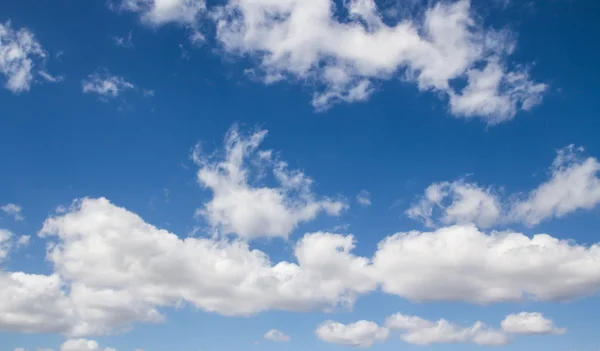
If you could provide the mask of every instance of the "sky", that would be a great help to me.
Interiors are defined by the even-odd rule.
[[[599,351],[597,314],[600,303],[600,104],[600,53],[593,40],[600,34],[596,21],[600,3],[582,0],[422,0],[90,0],[7,0],[0,2],[0,290],[0,351],[51,351],[374,350],[499,350]]]

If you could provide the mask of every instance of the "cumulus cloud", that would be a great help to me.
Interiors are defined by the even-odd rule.
[[[287,342],[291,340],[291,338],[287,335],[280,331],[276,329],[271,329],[264,335],[264,339],[271,341],[280,342]]]
[[[101,198],[80,200],[68,212],[48,218],[39,234],[51,241],[47,257],[54,267],[54,273],[46,276],[14,272],[0,272],[0,329],[24,332],[45,332],[62,333],[76,337],[102,334],[129,329],[133,322],[162,322],[164,318],[159,311],[159,307],[174,307],[184,302],[202,310],[228,315],[249,315],[272,309],[300,311],[350,305],[358,295],[374,290],[377,284],[371,277],[368,259],[355,256],[349,251],[353,248],[353,237],[327,233],[309,234],[299,240],[294,250],[298,263],[284,262],[273,264],[265,253],[250,249],[245,242],[203,238],[187,238],[183,240],[173,234],[146,223],[138,216]]]
[[[371,201],[371,195],[368,191],[364,190],[361,190],[357,196],[356,199],[359,204],[363,206],[369,206],[372,204]]]
[[[348,206],[345,203],[316,195],[311,191],[313,180],[300,171],[289,169],[287,163],[278,159],[271,150],[257,150],[268,132],[264,129],[248,135],[242,135],[235,125],[228,133],[224,142],[224,149],[221,155],[204,156],[198,146],[192,156],[200,168],[197,175],[198,182],[213,193],[213,198],[197,211],[198,215],[204,217],[213,228],[223,234],[235,234],[240,237],[250,239],[258,237],[287,237],[299,224],[314,219],[319,213],[326,213],[330,215],[337,215]],[[253,165],[258,165],[254,168],[259,178],[269,171],[278,185],[271,187],[255,185],[250,173]]]
[[[423,232],[415,231],[395,234],[381,241],[372,262],[381,282],[383,291],[405,297],[413,301],[426,301],[443,300],[464,301],[484,304],[498,302],[522,300],[526,298],[545,301],[567,300],[596,293],[600,290],[600,274],[593,269],[600,261],[600,247],[597,243],[589,247],[575,244],[568,240],[561,240],[546,234],[537,234],[530,238],[520,233],[502,231],[485,234],[472,225],[441,228],[433,232]]]
[[[340,5],[330,0],[236,0],[211,9],[210,13],[217,26],[217,39],[227,53],[253,56],[260,64],[253,72],[262,73],[266,84],[282,80],[311,81],[316,88],[312,102],[316,109],[326,109],[336,103],[366,100],[376,90],[377,82],[400,76],[410,82],[414,82],[421,91],[432,91],[447,96],[450,106],[450,112],[459,117],[483,119],[487,124],[495,124],[512,119],[519,110],[528,110],[540,102],[547,86],[530,80],[528,72],[521,68],[511,68],[510,60],[515,44],[512,33],[484,28],[472,11],[469,0],[440,1],[425,10],[422,18],[404,18],[391,25],[383,19],[383,10],[372,0],[349,0]],[[465,88],[458,88],[452,83],[457,80],[465,80]]]
[[[82,82],[82,89],[84,93],[93,93],[98,95],[103,98],[114,98],[116,97],[125,90],[134,89],[135,86],[121,77],[111,75],[109,72],[102,70],[89,75]]]
[[[113,6],[121,10],[138,13],[143,23],[154,26],[161,26],[170,23],[175,23],[192,26],[196,26],[199,17],[206,9],[206,5],[204,0],[119,0],[113,3]]]
[[[63,343],[60,347],[59,351],[117,351],[113,348],[101,348],[97,342],[93,340],[81,339],[69,339]]]
[[[389,335],[389,331],[387,328],[378,326],[376,323],[370,321],[362,320],[347,325],[333,321],[327,321],[318,326],[315,332],[319,339],[330,343],[353,346],[364,347],[372,346],[374,343],[383,341],[387,339]]]
[[[10,203],[0,207],[0,211],[1,210],[7,215],[11,216],[16,221],[20,221],[24,220],[24,218],[22,214],[22,210],[21,206],[14,204]]]
[[[4,87],[16,94],[17,93],[29,90],[34,79],[33,69],[36,62],[42,60],[46,57],[46,53],[31,31],[25,28],[15,30],[12,26],[11,22],[8,21],[4,23],[0,23],[0,74],[5,77]]]
[[[503,332],[488,327],[483,323],[478,321],[471,326],[463,327],[443,319],[434,322],[426,320],[416,316],[409,316],[398,313],[388,318],[385,324],[388,329],[401,331],[401,336],[402,340],[411,344],[422,345],[460,343],[474,343],[480,345],[498,346],[507,344],[510,340]]]
[[[422,220],[427,226],[474,223],[483,228],[491,227],[496,225],[519,222],[529,226],[534,226],[545,220],[562,217],[575,211],[594,208],[600,201],[600,162],[594,157],[582,158],[583,149],[571,145],[559,151],[550,169],[550,179],[525,195],[516,194],[503,198],[491,187],[485,188],[473,183],[468,183],[463,180],[435,183],[429,186],[420,200],[409,208],[406,213],[410,218]],[[440,211],[437,216],[435,211]]]
[[[541,313],[521,312],[522,313],[508,315],[501,323],[502,329],[506,332],[516,334],[562,334],[566,333],[566,328],[557,328],[551,319],[545,318]]]

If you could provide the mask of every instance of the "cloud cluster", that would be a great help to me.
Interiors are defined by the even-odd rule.
[[[213,238],[182,238],[146,223],[138,216],[103,199],[81,199],[66,212],[47,219],[39,235],[50,240],[47,257],[55,271],[50,275],[39,275],[16,272],[0,272],[0,329],[24,332],[55,332],[77,337],[126,330],[135,322],[157,323],[165,320],[159,309],[188,304],[202,310],[227,315],[249,315],[268,310],[302,311],[352,305],[358,296],[374,291],[380,285],[384,292],[417,301],[462,301],[480,303],[515,301],[531,298],[548,301],[571,299],[596,293],[600,290],[600,270],[594,269],[600,261],[600,245],[586,247],[541,234],[530,238],[520,233],[496,232],[484,234],[472,226],[455,226],[431,232],[398,233],[383,240],[372,258],[358,256],[353,253],[354,237],[329,233],[308,233],[298,241],[294,249],[295,262],[272,263],[266,253],[251,248],[244,241]]]
[[[511,33],[483,28],[472,12],[469,0],[436,3],[425,10],[422,18],[405,18],[390,26],[374,0],[348,0],[341,9],[331,0],[236,0],[210,10],[217,27],[217,38],[227,52],[255,57],[261,62],[255,71],[262,72],[266,84],[283,80],[312,81],[317,88],[313,98],[313,105],[318,109],[325,109],[338,102],[365,101],[376,88],[377,81],[391,79],[400,75],[407,81],[414,82],[420,90],[441,93],[449,99],[451,114],[467,118],[479,117],[489,124],[496,124],[513,118],[519,110],[529,110],[541,101],[546,85],[531,81],[525,69],[510,67],[509,58],[515,46]],[[452,83],[457,80],[464,80],[465,88],[458,88]]]
[[[156,26],[160,26],[169,23],[178,23],[186,25],[195,25],[198,20],[198,16],[206,9],[205,0],[121,0],[116,3],[116,7],[120,10],[128,11],[138,13],[145,24]]]
[[[399,332],[402,340],[407,343],[417,345],[468,343],[490,346],[500,346],[510,343],[513,335],[564,334],[567,330],[563,328],[556,328],[551,320],[546,318],[540,313],[520,312],[522,313],[509,315],[501,322],[501,329],[491,328],[479,321],[470,326],[461,326],[443,319],[436,321],[430,321],[417,316],[406,315],[398,313],[387,318],[383,327],[374,322],[363,320],[348,325],[332,321],[326,321],[317,328],[315,332],[320,339],[330,343],[354,346],[367,347],[371,346],[375,343],[386,340],[395,332]]]
[[[484,188],[474,183],[468,183],[462,180],[451,182],[434,183],[427,188],[423,197],[405,212],[411,218],[422,220],[428,226],[474,223],[480,227],[487,228],[495,225],[519,222],[529,226],[534,226],[545,220],[562,217],[570,213],[584,209],[590,210],[600,203],[600,162],[594,157],[583,158],[581,154],[583,149],[571,145],[559,151],[550,169],[550,179],[525,195],[515,194],[504,199],[492,187]],[[440,211],[439,216],[433,211]]]
[[[13,29],[11,22],[9,21],[4,24],[0,23],[0,74],[5,77],[4,87],[13,92],[17,93],[29,90],[34,79],[34,74],[33,70],[36,62],[45,58],[46,54],[32,32],[26,28],[22,28],[18,30]]]
[[[24,218],[22,214],[22,210],[21,206],[14,204],[10,203],[0,207],[0,210],[5,213],[5,214],[10,216],[16,221],[20,221],[24,220]]]
[[[249,239],[260,237],[287,237],[299,224],[313,219],[319,214],[324,212],[330,215],[337,215],[348,206],[343,202],[317,196],[311,190],[313,180],[298,170],[290,170],[285,162],[278,159],[271,150],[258,150],[267,133],[264,129],[248,135],[242,135],[235,125],[227,134],[222,155],[203,156],[198,145],[194,151],[193,158],[200,168],[197,174],[198,182],[205,188],[210,190],[214,196],[196,213],[206,219],[211,226],[221,234],[232,234]],[[269,170],[277,186],[253,186],[252,165],[258,176],[264,177]]]

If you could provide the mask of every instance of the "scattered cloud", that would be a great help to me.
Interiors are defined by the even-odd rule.
[[[43,70],[38,71],[38,73],[42,78],[49,82],[53,83],[57,83],[62,81],[66,78],[63,76],[55,76]]]
[[[24,218],[22,214],[22,210],[21,206],[14,204],[10,203],[0,207],[0,211],[1,209],[5,214],[10,216],[16,221],[20,221],[24,220]]]
[[[509,315],[502,321],[501,325],[503,330],[508,333],[519,334],[558,334],[558,335],[566,333],[566,328],[557,328],[551,319],[547,319],[540,313],[521,312],[521,313]]]
[[[462,118],[479,118],[491,125],[512,119],[519,110],[528,110],[540,102],[547,86],[530,80],[528,72],[522,68],[511,68],[510,58],[516,44],[513,36],[509,31],[484,28],[471,8],[469,0],[447,1],[438,2],[425,10],[422,18],[403,18],[391,26],[383,20],[385,9],[380,8],[373,0],[352,0],[344,2],[343,8],[332,1],[285,0],[274,3],[268,0],[232,0],[209,11],[217,26],[217,39],[228,54],[253,55],[260,63],[254,71],[263,75],[266,84],[286,80],[311,82],[317,87],[312,102],[316,109],[324,110],[339,102],[365,101],[376,89],[378,82],[400,76],[409,82],[414,82],[421,91],[432,91],[448,97],[451,113]],[[463,80],[467,83],[463,89],[454,87],[455,80]],[[348,16],[333,15],[342,9]]]
[[[12,241],[13,235],[11,231],[4,229],[0,229],[0,263],[1,263],[6,260],[10,251],[12,247]]]
[[[20,247],[26,246],[29,245],[31,237],[28,235],[22,235],[18,238],[17,242],[17,246]]]
[[[121,37],[117,36],[113,38],[115,45],[125,48],[129,48],[127,49],[133,48],[132,31],[130,31],[126,37]]]
[[[287,342],[291,340],[291,338],[287,335],[280,331],[276,329],[271,329],[264,335],[264,339],[271,341],[278,342]]]
[[[33,33],[29,29],[23,28],[17,30],[13,29],[11,22],[8,21],[4,23],[0,23],[0,74],[4,76],[5,80],[4,84],[5,88],[15,93],[19,93],[25,91],[29,91],[34,79],[33,71],[36,61],[43,60],[46,56],[45,52]]]
[[[60,347],[59,351],[117,351],[113,348],[101,348],[97,342],[93,340],[81,339],[69,339],[63,343]]]
[[[471,326],[463,327],[443,319],[434,322],[426,320],[416,316],[409,316],[398,313],[388,318],[385,324],[388,329],[401,331],[401,336],[402,340],[410,344],[423,345],[439,344],[462,343],[472,343],[480,345],[496,346],[508,344],[510,340],[503,332],[488,327],[483,323],[478,321]]]
[[[161,26],[170,23],[174,23],[194,27],[198,24],[199,16],[206,11],[206,5],[204,0],[118,0],[113,3],[113,7],[119,10],[138,13],[143,23],[152,26]]]
[[[288,237],[298,224],[314,219],[321,212],[331,215],[338,215],[348,206],[343,202],[317,196],[311,190],[313,180],[298,170],[290,170],[286,162],[279,160],[271,150],[259,150],[258,148],[267,134],[267,130],[260,130],[250,135],[242,135],[234,125],[225,137],[223,155],[214,154],[208,157],[202,154],[199,146],[194,150],[193,158],[200,168],[197,174],[198,182],[213,193],[213,198],[197,211],[215,230],[222,234],[233,234],[248,239],[260,237]],[[268,171],[273,177],[277,185],[275,187],[255,186],[250,173],[252,164],[259,178]]]
[[[370,321],[363,320],[347,325],[333,321],[326,321],[317,328],[315,332],[319,339],[331,343],[351,346],[366,347],[372,346],[374,343],[386,340],[389,336],[389,332],[388,328],[378,326],[376,323]]]
[[[116,97],[125,90],[134,89],[135,86],[121,77],[111,75],[108,71],[103,70],[92,74],[82,81],[82,88],[84,93],[93,93],[98,95],[103,98],[114,98]]]
[[[364,190],[361,190],[357,196],[356,199],[359,204],[363,206],[369,206],[372,204],[371,201],[371,195],[368,191]]]
[[[423,197],[405,212],[410,218],[422,220],[427,226],[473,223],[481,227],[486,228],[501,224],[520,222],[528,226],[534,226],[545,220],[562,217],[570,213],[584,209],[590,210],[600,203],[600,162],[594,157],[585,158],[581,156],[583,149],[571,145],[559,151],[550,169],[550,179],[525,195],[515,194],[504,199],[492,187],[484,188],[474,183],[468,183],[463,180],[451,182],[434,183],[427,188]],[[436,210],[440,211],[440,216],[434,215]]]

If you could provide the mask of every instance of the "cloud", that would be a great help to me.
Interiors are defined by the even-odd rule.
[[[22,235],[18,238],[17,242],[17,246],[19,246],[20,247],[29,245],[31,237],[28,235]]]
[[[502,329],[506,332],[516,334],[558,334],[558,335],[566,333],[566,328],[557,328],[551,319],[547,319],[540,313],[536,313],[520,312],[522,313],[508,315],[501,323]]]
[[[217,28],[217,39],[228,54],[250,55],[260,63],[253,71],[262,75],[266,84],[284,80],[309,82],[316,87],[312,103],[316,109],[324,110],[339,102],[365,101],[377,88],[378,82],[399,77],[416,84],[420,91],[432,91],[449,99],[451,113],[458,117],[479,118],[491,125],[512,119],[518,111],[530,109],[541,101],[546,85],[531,81],[526,70],[509,62],[515,46],[514,35],[508,32],[484,28],[472,10],[468,0],[438,2],[425,10],[422,18],[405,18],[392,25],[384,20],[384,11],[372,0],[347,0],[342,7],[332,1],[304,0],[286,0],[274,2],[267,0],[237,0],[209,9]],[[466,81],[464,88],[456,88],[455,81]]]
[[[462,343],[474,343],[480,345],[498,346],[508,344],[510,340],[503,332],[489,328],[483,323],[478,321],[471,326],[464,327],[451,323],[444,319],[433,322],[414,316],[409,316],[398,313],[388,318],[385,323],[386,327],[392,330],[400,330],[402,340],[410,344],[423,345],[439,344]]]
[[[46,53],[31,31],[25,28],[17,30],[13,29],[10,20],[4,23],[0,23],[0,72],[5,78],[4,87],[16,94],[17,93],[30,90],[34,77],[32,72],[36,61],[42,60],[46,57]]]
[[[2,206],[0,206],[0,210],[1,210],[6,214],[12,217],[16,221],[20,221],[24,220],[24,218],[22,214],[22,208],[18,205],[10,203]]]
[[[368,191],[364,190],[361,190],[357,196],[356,199],[359,204],[363,206],[370,206],[371,204],[371,195]]]
[[[319,214],[324,212],[330,215],[337,215],[348,206],[345,203],[316,195],[311,191],[313,180],[298,170],[290,170],[285,162],[278,159],[271,150],[257,150],[268,132],[264,129],[249,135],[242,135],[235,125],[227,134],[224,143],[224,149],[221,157],[202,155],[199,147],[194,151],[193,158],[200,168],[197,174],[198,182],[205,188],[211,191],[214,196],[196,213],[204,217],[213,228],[222,234],[233,234],[248,239],[260,237],[287,237],[299,224],[314,219]],[[256,166],[259,178],[269,172],[277,185],[273,187],[255,185],[250,173],[252,164]]]
[[[0,229],[0,263],[2,263],[7,258],[11,248],[12,248],[12,241],[13,235],[11,231],[4,229]]]
[[[117,37],[119,36],[113,37],[113,38],[115,45],[125,48],[133,48],[132,34],[131,30],[126,37]]]
[[[100,95],[103,98],[114,98],[116,97],[125,90],[134,89],[135,86],[121,77],[110,75],[110,73],[106,71],[99,71],[90,75],[82,81],[82,88],[84,93],[92,93]]]
[[[545,234],[537,234],[530,238],[520,233],[504,231],[485,234],[472,225],[457,225],[430,232],[415,231],[396,234],[385,239],[379,243],[373,262],[384,292],[401,296],[414,301],[463,301],[483,304],[530,299],[545,301],[569,300],[593,294],[600,290],[600,273],[589,269],[600,259],[600,245],[596,244],[589,247],[575,244],[568,240],[560,240]]]
[[[38,73],[42,78],[49,82],[53,83],[57,83],[62,81],[66,78],[63,76],[55,76],[43,70],[38,71]]]
[[[117,351],[113,348],[101,348],[97,342],[93,340],[81,339],[69,339],[63,343],[60,347],[59,351]]]
[[[353,237],[326,233],[308,234],[297,242],[294,252],[298,263],[281,261],[273,265],[265,253],[251,249],[245,242],[203,238],[182,238],[146,223],[138,216],[101,198],[80,200],[66,212],[47,219],[39,235],[49,240],[47,259],[52,263],[54,273],[50,275],[37,275],[20,272],[0,272],[0,330],[34,333],[61,333],[74,337],[105,334],[129,329],[134,321],[156,323],[165,320],[158,309],[162,307],[173,307],[185,303],[202,310],[231,316],[250,315],[269,310],[305,311],[351,305],[357,296],[374,290],[376,285],[368,266],[369,260],[352,255]]]
[[[174,23],[191,26],[196,26],[200,16],[206,9],[205,0],[117,0],[112,6],[120,10],[138,13],[143,23],[153,26],[161,26],[170,23]]]
[[[280,342],[287,342],[291,340],[291,338],[287,335],[280,331],[275,329],[271,329],[264,335],[264,339],[271,341]]]
[[[379,327],[376,323],[370,321],[362,320],[357,322],[346,325],[333,321],[326,321],[317,328],[315,332],[317,334],[318,338],[329,343],[362,347],[368,347],[373,345],[374,343],[383,341],[387,339],[389,335],[389,330],[383,327]]]
[[[410,218],[422,220],[428,227],[435,227],[438,223],[444,225],[473,223],[481,227],[486,228],[501,224],[521,222],[528,226],[534,226],[545,220],[562,217],[578,210],[594,208],[600,201],[600,162],[594,157],[585,158],[581,156],[583,149],[571,145],[559,151],[550,169],[550,179],[525,195],[516,194],[503,198],[492,187],[484,188],[474,183],[467,183],[463,180],[448,182],[434,183],[427,188],[422,198],[405,212]],[[435,216],[434,210],[440,210],[441,216]]]

